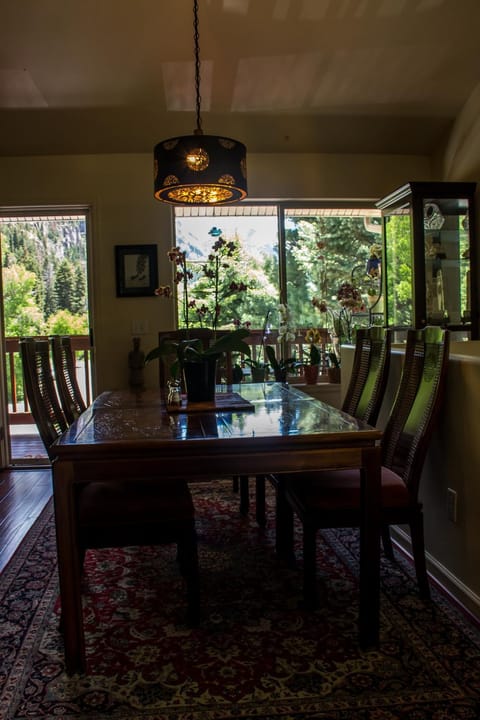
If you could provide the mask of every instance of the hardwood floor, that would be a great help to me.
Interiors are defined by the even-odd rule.
[[[8,469],[0,470],[0,572],[4,568],[29,529],[35,521],[52,495],[52,488],[51,469],[47,467],[34,468]]]

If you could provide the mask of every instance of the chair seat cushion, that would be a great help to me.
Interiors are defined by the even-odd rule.
[[[80,488],[79,503],[79,521],[81,525],[109,525],[172,522],[186,521],[194,518],[194,510],[192,498],[186,482],[182,480],[168,481],[154,480],[150,483],[143,478],[137,481],[102,482],[98,481],[92,482]]]
[[[360,471],[355,469],[347,469],[335,471],[289,475],[286,479],[285,487],[288,496],[295,500],[295,504],[299,504],[305,508],[316,509],[320,511],[337,511],[341,509],[356,511],[360,509]],[[408,490],[402,478],[390,469],[382,466],[381,485],[381,502],[384,509],[409,507],[410,499]]]

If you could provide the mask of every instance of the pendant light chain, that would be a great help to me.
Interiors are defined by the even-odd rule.
[[[199,47],[198,16],[198,0],[194,0],[194,35],[195,57],[195,79],[196,101],[196,127],[195,134],[203,134],[200,110],[201,106],[200,83],[200,70]]]
[[[154,150],[154,197],[158,200],[171,204],[188,206],[221,205],[240,201],[247,196],[246,161],[246,148],[244,144],[225,135],[203,135],[201,115],[199,25],[198,0],[193,0],[193,17],[196,107],[196,127],[191,135],[168,138],[156,144]]]

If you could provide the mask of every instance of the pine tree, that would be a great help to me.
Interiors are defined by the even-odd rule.
[[[56,297],[56,301],[57,309],[69,310],[70,312],[74,312],[72,308],[72,303],[74,291],[74,274],[72,264],[67,260],[62,260],[58,266],[55,273],[54,286]]]

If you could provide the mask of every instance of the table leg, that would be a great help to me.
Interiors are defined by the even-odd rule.
[[[245,476],[240,476],[239,480],[240,494],[240,512],[243,516],[247,516],[249,511],[249,475]]]
[[[361,473],[361,516],[360,539],[360,595],[359,626],[360,644],[362,648],[378,645],[379,640],[380,610],[380,528],[381,452],[380,447],[364,449],[364,464]]]
[[[81,600],[81,571],[75,508],[74,503],[74,473],[72,463],[56,459],[52,465],[58,562],[63,633],[66,670],[69,675],[78,672],[84,672],[86,668],[82,605]]]

